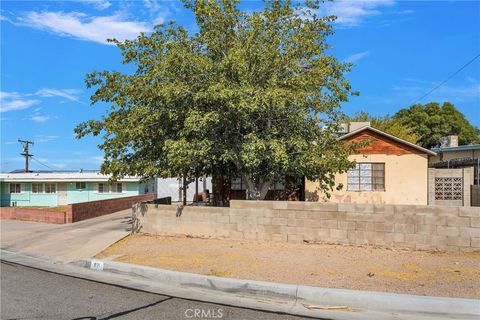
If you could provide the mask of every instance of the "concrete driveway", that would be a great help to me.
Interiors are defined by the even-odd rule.
[[[111,214],[70,224],[60,225],[29,222],[13,220],[0,220],[1,227],[0,244],[1,249],[17,252],[21,252],[33,256],[46,257],[56,262],[68,262],[86,258],[92,257],[112,244],[128,235],[131,230],[131,208]]]

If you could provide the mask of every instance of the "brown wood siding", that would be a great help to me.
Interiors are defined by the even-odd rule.
[[[365,154],[383,154],[392,155],[415,154],[422,154],[421,151],[403,143],[394,140],[374,132],[366,130],[357,134],[345,139],[345,141],[359,142],[365,140],[371,141],[369,145],[358,149],[358,153]]]

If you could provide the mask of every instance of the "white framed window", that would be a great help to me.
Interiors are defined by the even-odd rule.
[[[32,193],[35,194],[39,194],[44,193],[44,184],[40,183],[32,183]]]
[[[9,186],[9,193],[12,194],[18,194],[23,192],[23,184],[19,183],[10,183]]]
[[[56,184],[54,183],[45,183],[45,193],[56,193]]]
[[[116,193],[122,193],[124,191],[123,184],[121,183],[115,183],[113,184],[112,184],[111,188],[111,192]]]
[[[86,189],[86,182],[76,182],[76,189],[78,190],[82,190]]]
[[[98,183],[97,188],[97,192],[100,193],[109,193],[109,187],[107,183]]]
[[[348,181],[347,190],[350,191],[385,191],[385,163],[357,163],[355,168],[349,170],[347,174],[347,183]]]

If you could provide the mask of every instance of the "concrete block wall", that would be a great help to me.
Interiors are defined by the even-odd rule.
[[[474,167],[469,167],[467,168],[456,168],[452,169],[442,168],[428,168],[428,204],[431,205],[454,206],[462,206],[471,207],[471,186],[474,182]],[[435,177],[451,178],[462,178],[463,180],[462,200],[435,200]]]
[[[353,204],[274,201],[249,201],[233,200],[228,208],[200,207],[191,206],[184,207],[181,215],[177,218],[177,205],[147,205],[143,213],[138,215],[140,231],[144,233],[171,236],[183,236],[188,235],[196,237],[221,238],[293,242],[323,243],[357,245],[373,245],[392,248],[408,248],[418,250],[465,251],[480,251],[480,208],[429,206]]]

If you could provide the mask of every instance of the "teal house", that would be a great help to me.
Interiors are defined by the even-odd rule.
[[[142,182],[139,177],[128,176],[114,183],[109,183],[109,176],[92,171],[86,172],[40,172],[18,173],[4,173],[0,174],[0,204],[2,207],[11,206],[21,206],[48,207],[65,205],[76,203],[132,196],[155,192],[153,182]]]

